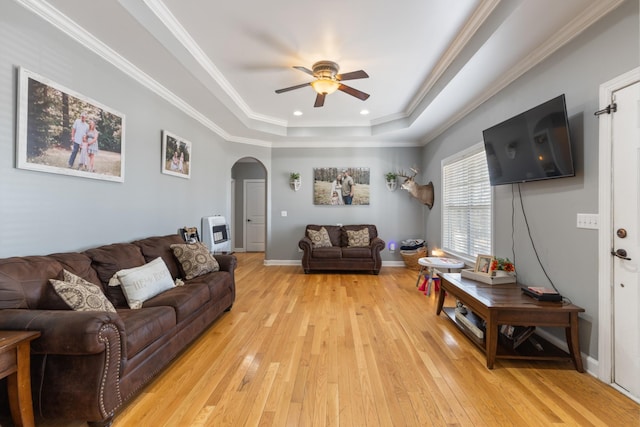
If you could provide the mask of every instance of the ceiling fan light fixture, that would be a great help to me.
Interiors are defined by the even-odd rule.
[[[314,90],[319,94],[324,94],[326,95],[331,94],[338,90],[340,83],[335,80],[327,78],[320,78],[310,83]]]

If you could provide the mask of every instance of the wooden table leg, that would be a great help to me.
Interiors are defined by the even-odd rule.
[[[443,287],[441,282],[438,298],[436,314],[440,315],[441,312],[444,304],[446,292]]]
[[[496,322],[496,318],[494,312],[490,311],[487,320],[486,318],[485,339],[486,364],[488,369],[493,369],[497,351],[498,337],[498,326]]]
[[[573,360],[575,367],[577,371],[583,373],[584,371],[583,364],[579,347],[578,319],[578,314],[575,312],[570,314],[570,327],[565,328],[566,338],[568,348]]]
[[[17,368],[16,372],[8,376],[7,380],[10,408],[13,420],[17,427],[34,427],[34,419],[32,403],[30,377],[30,342],[27,341],[19,344],[16,348],[17,354]]]

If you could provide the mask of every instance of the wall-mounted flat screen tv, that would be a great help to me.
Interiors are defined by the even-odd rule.
[[[483,136],[491,186],[564,177],[575,175],[564,93],[563,94],[483,131]]]

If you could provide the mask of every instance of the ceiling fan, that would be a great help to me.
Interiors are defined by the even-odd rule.
[[[325,60],[314,63],[311,70],[302,66],[294,66],[294,68],[313,76],[316,80],[311,82],[285,88],[276,90],[277,94],[308,86],[312,86],[317,93],[316,100],[313,107],[323,107],[325,96],[339,90],[355,97],[363,101],[369,98],[370,95],[346,85],[342,84],[341,81],[368,78],[368,74],[364,71],[360,70],[342,74],[338,74],[339,68],[338,64],[334,62]]]

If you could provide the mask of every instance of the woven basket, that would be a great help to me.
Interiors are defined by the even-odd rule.
[[[407,268],[415,270],[420,270],[421,267],[418,262],[419,259],[427,256],[427,248],[423,247],[416,250],[407,251],[405,250],[400,251],[402,257],[404,261]]]

